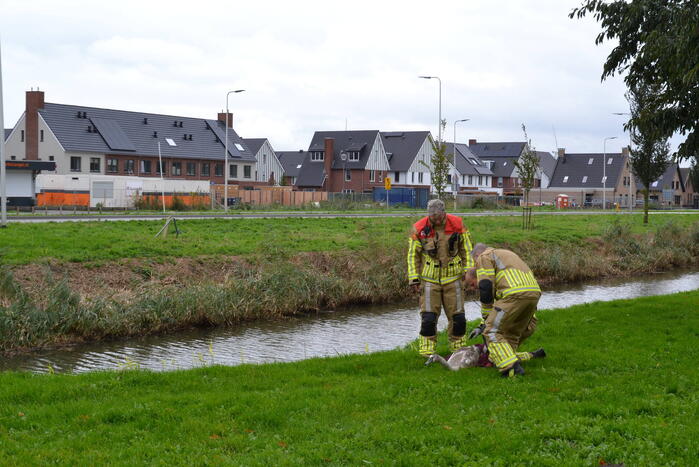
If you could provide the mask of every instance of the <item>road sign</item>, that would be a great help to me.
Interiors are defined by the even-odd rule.
[[[385,179],[384,177],[384,186],[386,190],[391,190],[391,181],[390,177],[386,177]]]

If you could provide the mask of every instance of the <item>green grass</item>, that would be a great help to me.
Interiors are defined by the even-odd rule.
[[[192,257],[209,255],[292,254],[313,251],[361,250],[375,244],[392,245],[404,245],[412,222],[418,219],[414,218],[330,219],[239,219],[181,220],[178,225],[182,232],[179,239],[172,235],[165,239],[153,238],[163,225],[162,221],[90,222],[83,223],[11,224],[0,232],[0,256],[4,264],[23,264],[47,260],[79,262],[117,260],[124,258],[142,258]],[[640,233],[650,229],[642,225],[641,216],[541,216],[534,219],[535,229],[526,232],[522,231],[519,217],[481,217],[465,219],[474,241],[513,246],[523,242],[536,242],[547,245],[579,246],[584,239],[601,236],[615,219],[629,224],[631,232]],[[682,215],[658,215],[651,218],[650,230],[670,221],[679,226],[686,226],[699,220],[695,214]]]
[[[167,373],[136,371],[68,375],[0,374],[0,461],[6,465],[63,465],[378,465],[599,465],[602,461],[630,465],[695,465],[699,454],[699,375],[697,371],[699,327],[699,291],[668,296],[583,305],[568,309],[541,311],[538,332],[524,345],[529,349],[545,346],[548,358],[524,363],[528,375],[517,380],[500,380],[493,369],[476,368],[450,373],[440,366],[424,367],[420,358],[411,349],[280,364],[215,367]]]

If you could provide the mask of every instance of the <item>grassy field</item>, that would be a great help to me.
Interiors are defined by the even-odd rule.
[[[4,264],[23,264],[51,259],[71,262],[106,261],[127,258],[148,258],[191,257],[212,255],[287,254],[320,251],[353,251],[375,246],[404,246],[411,224],[419,217],[409,218],[378,218],[364,219],[346,218],[324,219],[239,219],[181,220],[178,225],[182,233],[177,239],[173,234],[164,239],[154,237],[163,225],[162,221],[144,221],[31,224],[11,224],[5,229],[0,230],[0,256]],[[592,216],[541,216],[534,219],[534,230],[522,231],[520,217],[477,217],[465,219],[474,241],[513,246],[527,241],[545,245],[579,246],[585,239],[603,236],[616,219],[627,228],[630,233],[641,233],[656,229],[670,222],[680,228],[699,222],[699,216],[693,214],[652,216],[650,226],[643,226],[641,216],[598,215]]]
[[[450,373],[440,366],[425,367],[412,349],[279,364],[214,367],[168,373],[137,371],[67,375],[0,374],[0,461],[4,465],[147,465],[596,465],[622,462],[629,466],[696,465],[699,454],[699,374],[696,363],[699,358],[699,291],[668,296],[594,304],[541,312],[538,332],[524,345],[529,350],[543,345],[548,353],[547,359],[525,362],[526,376],[502,381],[493,369],[477,368]]]

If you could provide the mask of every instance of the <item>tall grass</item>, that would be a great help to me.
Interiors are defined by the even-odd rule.
[[[409,297],[404,246],[370,240],[367,247],[352,251],[310,252],[293,253],[273,242],[250,255],[236,272],[225,279],[216,277],[185,286],[150,281],[154,273],[148,268],[137,269],[143,285],[119,295],[103,296],[97,294],[80,296],[69,288],[64,278],[45,277],[42,290],[27,292],[15,281],[8,266],[0,267],[0,351],[59,343],[166,332],[197,326],[221,326],[256,319],[276,319],[296,313],[358,304],[385,303]],[[699,259],[699,222],[689,226],[668,223],[658,227],[655,232],[633,233],[627,223],[612,223],[602,237],[571,245],[549,244],[539,241],[525,241],[513,247],[531,267],[542,284],[564,283],[609,275],[642,274],[696,265]]]

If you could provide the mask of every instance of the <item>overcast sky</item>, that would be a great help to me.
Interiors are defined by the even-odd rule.
[[[453,120],[471,118],[457,126],[457,141],[523,141],[521,123],[525,123],[535,148],[552,152],[557,144],[570,152],[602,152],[604,137],[617,135],[619,140],[608,142],[608,151],[616,152],[629,141],[621,126],[626,118],[611,113],[629,111],[620,77],[599,82],[603,63],[611,45],[594,46],[594,40],[601,27],[591,19],[571,20],[567,15],[581,0],[476,0],[447,2],[375,1],[330,2],[326,1],[117,1],[112,2],[0,0],[5,118],[5,127],[13,126],[24,110],[24,91],[38,87],[45,92],[48,102],[208,118],[225,108],[227,90],[243,88],[246,92],[230,96],[235,128],[242,137],[267,137],[276,150],[307,149],[314,130],[430,130],[436,137],[438,117],[438,81],[417,79],[417,75],[436,75],[442,79],[442,115],[447,121],[445,140],[453,140]]]

